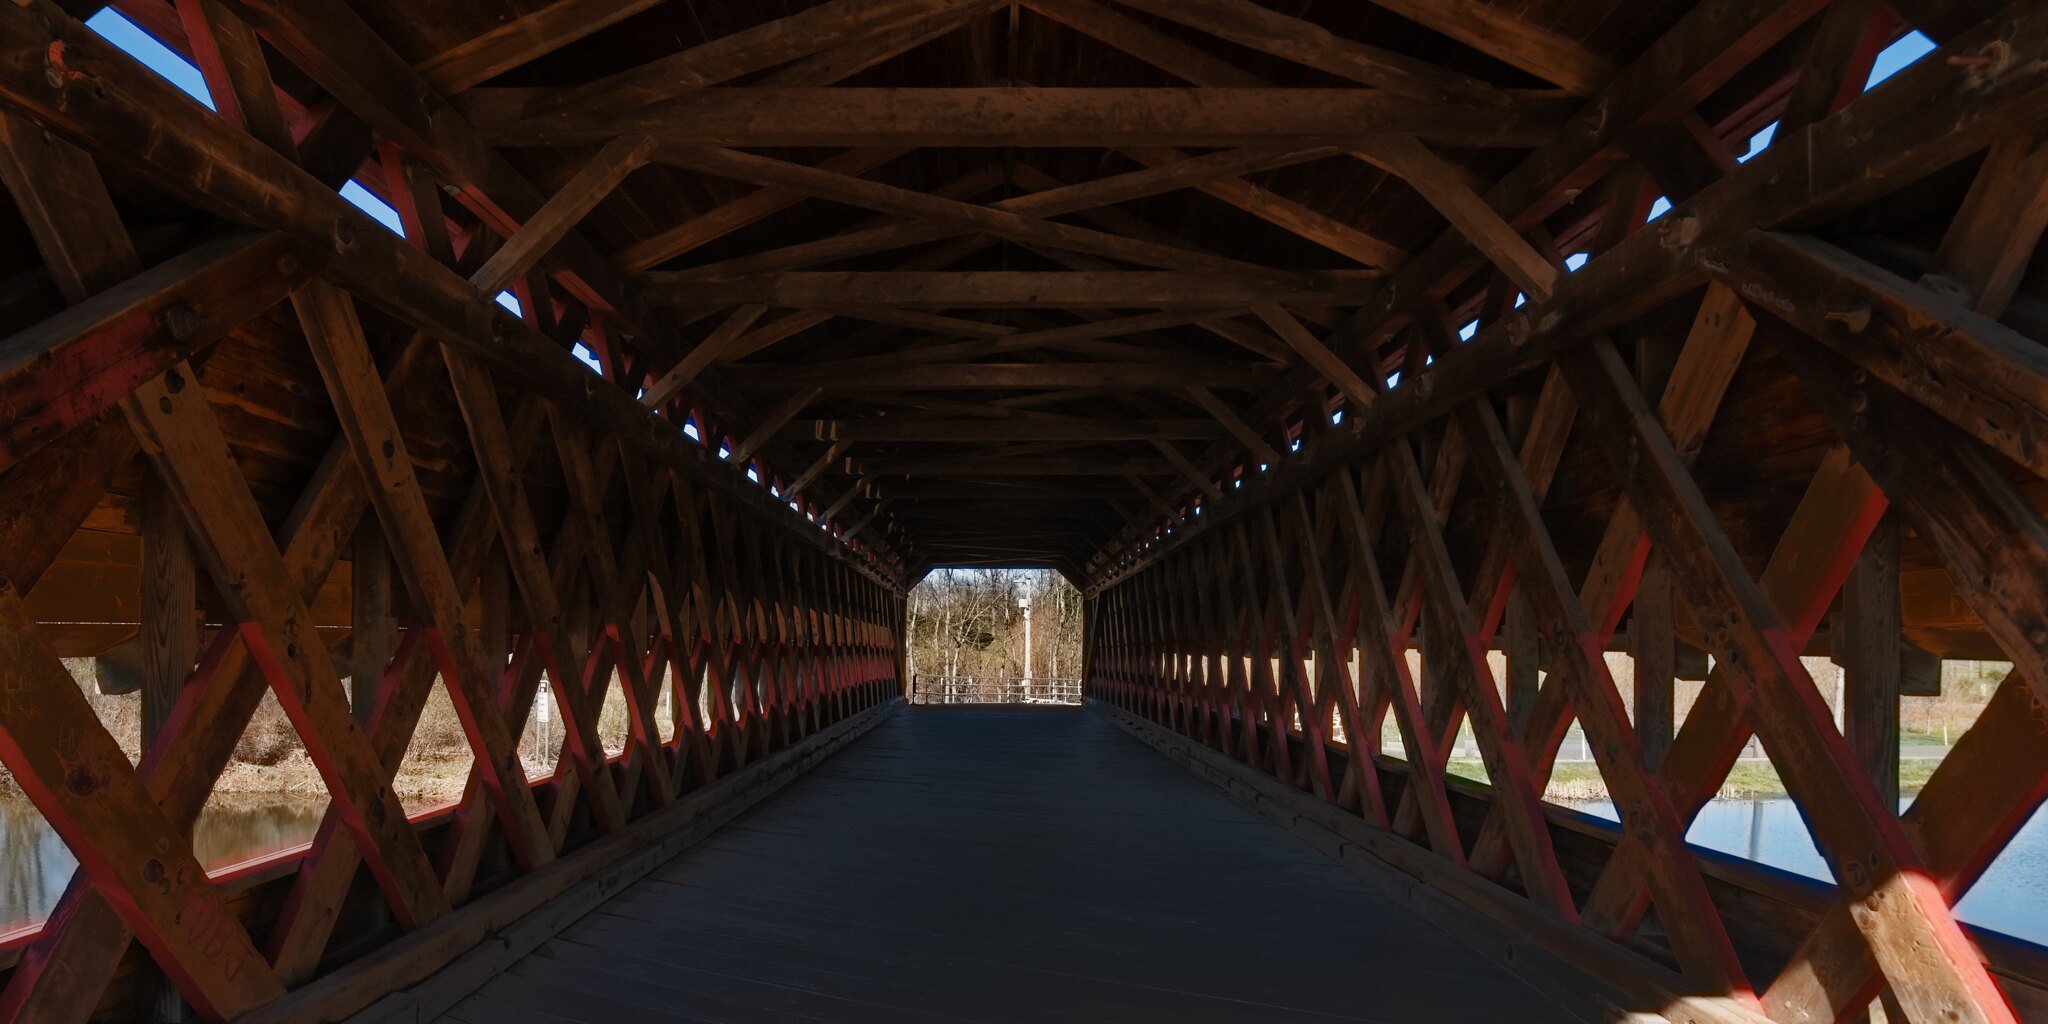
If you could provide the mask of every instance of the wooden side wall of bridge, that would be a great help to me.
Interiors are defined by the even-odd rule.
[[[1342,396],[1345,419],[1278,463],[1132,534],[1090,590],[1089,696],[1149,719],[1366,823],[1366,845],[1384,861],[1603,979],[1613,1007],[1699,1021],[1857,1019],[1879,999],[1897,1021],[2041,1019],[2048,962],[2038,948],[1972,932],[1950,911],[2048,795],[2048,522],[2043,519],[2048,366],[2031,311],[2008,310],[2044,226],[2040,86],[2048,39],[2040,16],[2007,9],[1863,98],[1785,113],[1772,146],[1745,166],[1723,168],[1642,230],[1605,232],[1583,271],[1520,277],[1528,305],[1489,302],[1474,340],[1428,339],[1435,365],[1397,384],[1360,380]],[[1988,642],[1973,648],[2015,666],[1906,812],[1897,812],[1898,700],[1930,660],[1901,616],[1902,543],[1920,568],[1943,570]],[[1686,830],[1754,738],[1784,781],[1839,884],[1800,885],[1685,844]],[[1581,725],[1622,825],[1596,829],[1541,798],[1572,722]],[[1940,219],[1920,242],[1880,253],[1830,218],[1887,203]],[[1687,650],[1714,657],[1700,701],[1674,732],[1669,684]],[[1962,204],[1937,214],[1897,187],[1939,167],[1965,177]],[[1586,185],[1600,172],[1562,139],[1517,170]],[[1846,724],[1840,729],[1799,655],[1831,655],[1847,672]],[[1491,786],[1447,778],[1446,761],[1462,726],[1475,737]],[[1378,312],[1430,322],[1428,288],[1392,288]],[[1638,671],[1632,717],[1603,654],[1628,650]],[[1761,485],[1796,462],[1802,485],[1781,513]],[[1379,749],[1389,716],[1402,738],[1398,757]],[[1711,474],[1694,469],[1703,449],[1719,447]],[[1566,476],[1573,504],[1545,503]]]
[[[528,303],[528,320],[491,322],[478,303],[529,269],[547,246],[505,247],[466,277],[448,259],[446,231],[384,234],[307,174],[357,167],[371,140],[344,110],[301,148],[284,132],[275,90],[237,77],[262,73],[247,26],[210,3],[190,31],[215,34],[205,71],[231,117],[201,117],[163,82],[50,7],[0,10],[0,171],[69,310],[8,342],[0,449],[0,757],[81,864],[42,930],[6,952],[0,1020],[56,1021],[144,1014],[167,991],[212,1020],[238,1017],[406,932],[415,932],[899,692],[900,593],[863,557],[580,365],[563,344],[588,330]],[[276,693],[325,784],[328,812],[304,855],[210,881],[187,836],[264,692]],[[26,599],[49,568],[98,530],[139,534],[147,748],[138,768],[96,719],[58,653],[106,646],[95,635],[119,623],[61,623]],[[228,231],[149,271],[81,142],[106,154],[140,148],[151,184],[275,231]],[[391,782],[434,687],[452,696],[475,764],[460,804],[410,821]],[[528,779],[517,746],[544,677],[565,734],[554,777]],[[606,753],[596,720],[616,679],[632,720],[624,752]],[[434,141],[415,137],[393,161],[424,195],[437,191]],[[263,397],[270,388],[334,416],[294,423]],[[377,996],[366,988],[299,1011],[338,1014]],[[404,312],[398,324],[355,301],[362,292]],[[23,118],[66,125],[72,141]],[[293,450],[309,432],[332,442]],[[665,690],[672,722],[655,720]]]

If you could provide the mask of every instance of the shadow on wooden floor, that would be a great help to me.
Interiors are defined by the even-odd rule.
[[[823,1022],[1238,1022],[1515,1020],[1524,1024],[1575,1020],[1528,985],[1092,713],[1069,707],[906,708],[778,796],[614,898],[481,988],[440,1019],[455,1024],[576,1021]]]

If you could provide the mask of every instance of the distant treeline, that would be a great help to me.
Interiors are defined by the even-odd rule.
[[[1083,596],[1062,577],[1050,570],[937,569],[925,578],[911,593],[908,606],[909,672],[926,676],[1075,677],[1080,673]],[[1026,672],[1024,614],[1019,604],[1026,597],[1031,605],[1031,664]]]

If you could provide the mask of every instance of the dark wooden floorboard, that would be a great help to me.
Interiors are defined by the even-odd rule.
[[[667,1021],[745,1024],[941,1024],[1168,1020],[1198,1024],[1481,1021],[1568,1022],[1574,1019],[1524,983],[1095,715],[1070,709],[906,709],[766,804],[616,896],[440,1018],[448,1024]]]

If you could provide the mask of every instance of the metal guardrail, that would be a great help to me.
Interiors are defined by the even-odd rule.
[[[1041,704],[1078,705],[1083,703],[1081,679],[1077,678],[966,676],[935,676],[913,675],[909,699],[911,704]]]

